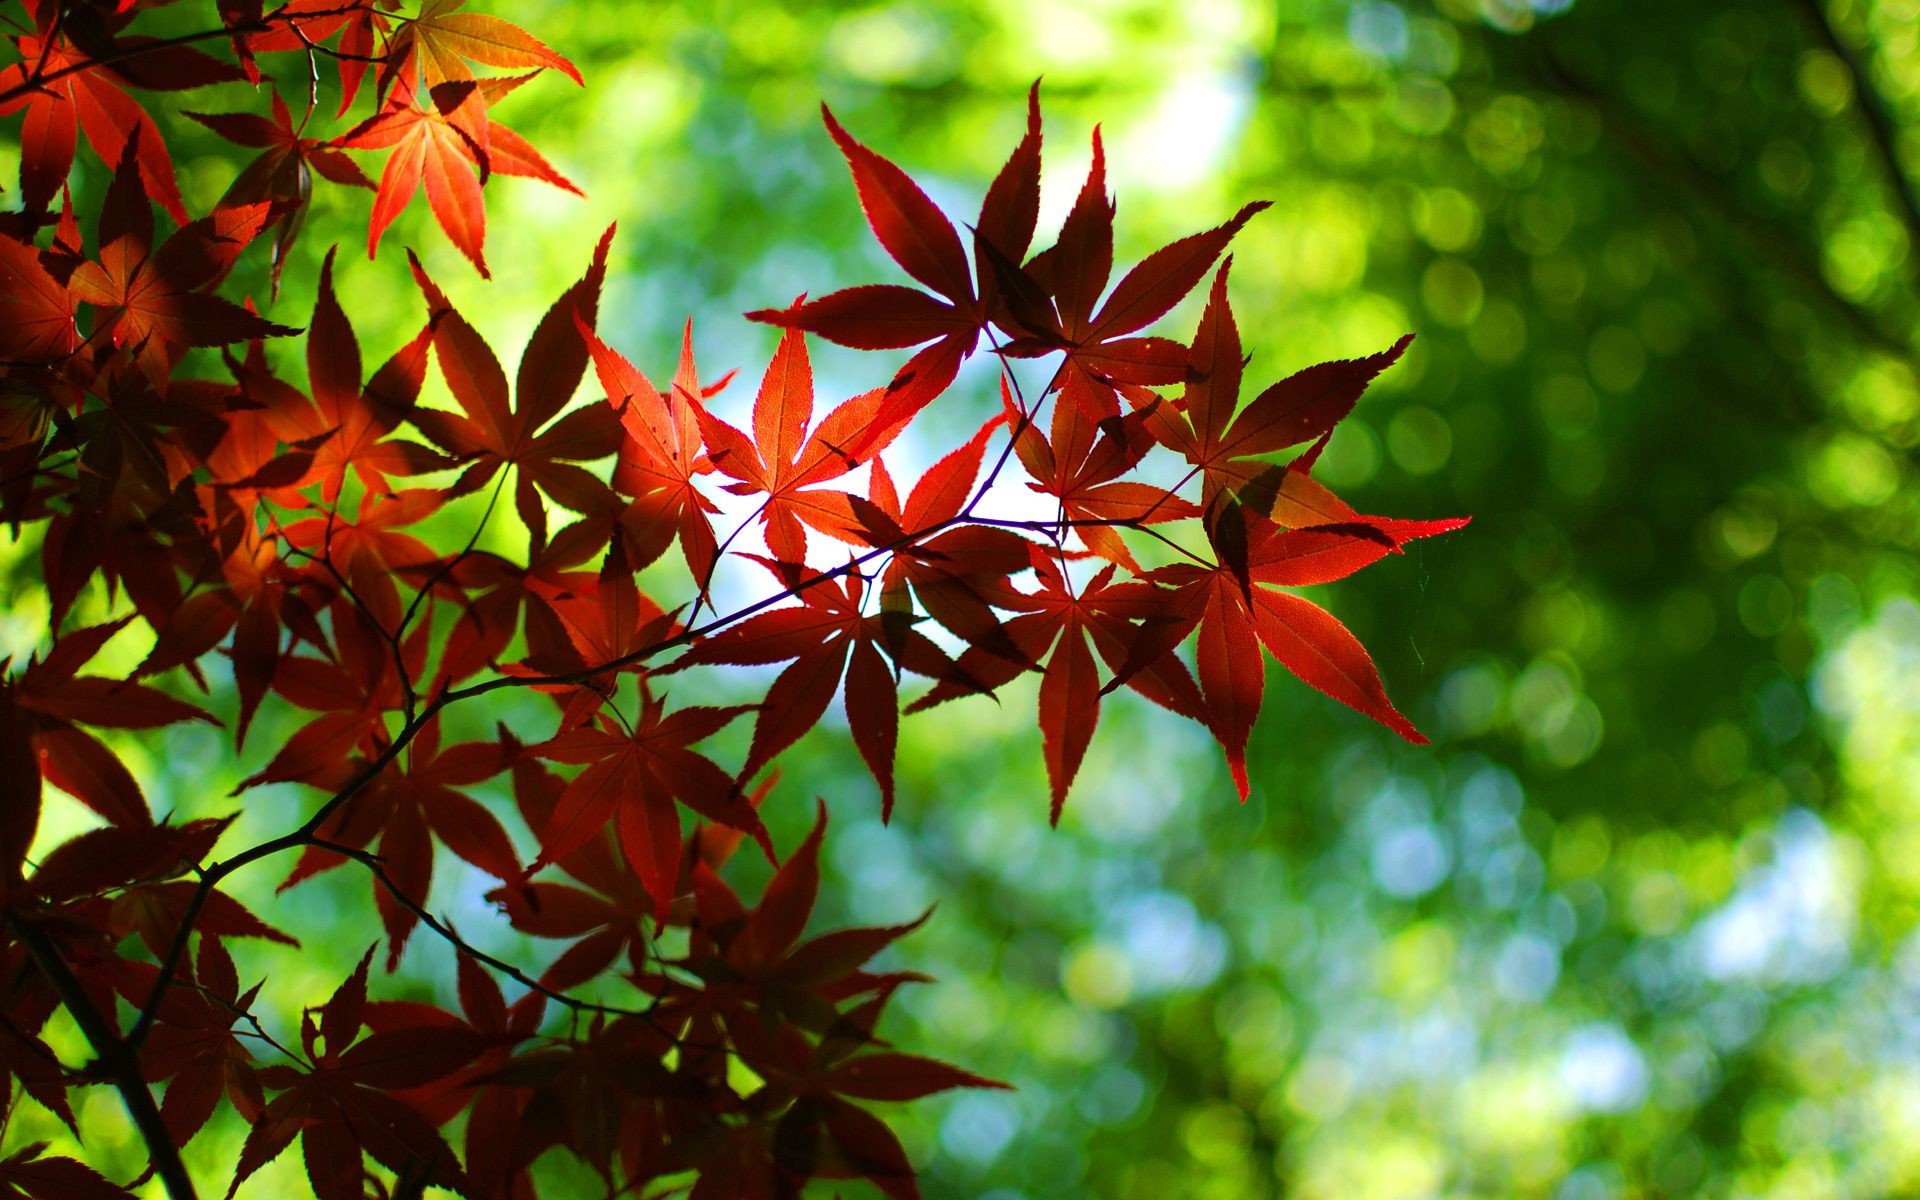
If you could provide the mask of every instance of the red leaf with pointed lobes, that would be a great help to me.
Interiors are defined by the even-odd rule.
[[[824,801],[817,801],[817,822],[801,846],[782,862],[736,941],[735,950],[747,964],[770,965],[784,956],[796,943],[811,914],[819,888],[819,852],[827,822],[827,811]]]
[[[452,242],[473,263],[483,278],[490,276],[484,261],[485,214],[480,182],[474,168],[487,168],[486,150],[448,113],[462,102],[452,91],[435,95],[435,104],[423,110],[396,92],[395,102],[338,138],[333,144],[344,149],[392,149],[380,179],[369,225],[368,258],[373,258],[382,235],[424,182],[431,211]],[[472,88],[471,84],[440,84],[440,89]]]
[[[1042,132],[1038,99],[1039,81],[1034,82],[1029,91],[1025,134],[990,186],[981,207],[975,234],[1007,261],[1017,265],[1026,257],[1038,218]],[[994,275],[984,264],[977,263],[984,293],[990,293],[987,283]]]
[[[1244,206],[1232,219],[1216,228],[1180,239],[1149,255],[1123,277],[1091,323],[1093,336],[1108,340],[1143,329],[1166,314],[1197,285],[1233,237],[1253,215],[1271,206],[1269,201],[1257,201]]]
[[[406,64],[416,55],[430,86],[450,80],[471,80],[472,74],[462,60],[503,68],[552,68],[584,87],[584,80],[572,63],[518,26],[492,15],[456,11],[465,0],[429,0],[417,18],[407,22],[393,40],[388,52],[392,64]],[[391,64],[383,78],[391,79],[395,68]]]
[[[813,409],[813,377],[803,332],[788,329],[778,346],[754,402],[752,438],[702,409],[694,409],[711,462],[721,472],[739,482],[738,494],[765,493],[768,498],[760,510],[770,552],[781,562],[798,565],[805,562],[806,538],[802,522],[846,538],[858,536],[847,527],[843,502],[823,500],[807,489],[850,472],[896,437],[905,424],[886,425],[888,397],[879,390],[852,397],[827,414],[810,436],[806,433]]]
[[[703,664],[745,665],[793,660],[770,685],[756,721],[753,742],[740,776],[750,778],[817,724],[846,677],[846,709],[854,740],[881,790],[883,819],[890,818],[898,718],[897,685],[886,658],[905,669],[934,678],[955,679],[956,668],[930,640],[913,629],[910,615],[891,611],[868,614],[863,603],[864,585],[859,575],[850,573],[800,591],[799,604],[760,612],[694,645],[661,674]],[[797,579],[785,564],[766,563],[789,588]]]
[[[451,491],[456,495],[478,490],[504,466],[517,467],[515,499],[537,555],[546,542],[546,513],[535,488],[562,506],[589,515],[610,516],[615,506],[611,490],[577,464],[613,454],[620,441],[614,415],[597,404],[561,413],[584,375],[589,353],[578,331],[595,318],[612,232],[610,227],[598,242],[587,273],[552,306],[535,329],[518,371],[514,398],[510,403],[504,370],[486,341],[452,307],[414,259],[414,275],[435,316],[435,356],[464,417],[421,408],[412,413],[415,426],[450,454],[473,462]]]
[[[136,162],[137,145],[130,141],[103,206],[99,232],[99,262],[82,262],[71,278],[72,295],[80,302],[106,310],[98,319],[93,336],[108,336],[116,347],[133,347],[151,376],[161,379],[183,349],[295,333],[292,329],[271,323],[211,291],[268,219],[270,206],[264,203],[216,210],[212,215],[184,225],[152,253],[153,225],[149,202],[141,188]]]
[[[37,1142],[24,1147],[0,1162],[0,1188],[9,1194],[27,1197],[33,1200],[133,1200],[133,1193],[111,1182],[88,1166],[74,1159],[62,1156],[45,1156],[46,1142]]]
[[[35,248],[0,234],[0,357],[17,362],[51,361],[70,353],[79,341],[73,318],[75,302],[67,287],[50,275]]]
[[[863,1055],[844,1061],[819,1077],[833,1092],[862,1099],[885,1101],[909,1101],[956,1087],[1011,1090],[1010,1085],[985,1078],[935,1060],[899,1053],[877,1053]]]
[[[823,103],[822,114],[827,128],[849,163],[862,207],[879,242],[908,274],[965,309],[974,305],[974,294],[964,251],[952,224],[900,168],[852,138]]]
[[[1269,453],[1328,434],[1339,420],[1348,414],[1373,378],[1397,361],[1415,335],[1406,334],[1386,351],[1359,359],[1328,362],[1308,367],[1269,387],[1245,407],[1221,440],[1222,452],[1238,457]]]
[[[710,820],[733,826],[755,837],[772,860],[771,846],[763,825],[730,776],[706,758],[688,748],[747,711],[746,707],[681,709],[668,714],[661,699],[643,691],[643,713],[630,733],[603,718],[599,725],[563,732],[533,750],[550,760],[589,764],[567,785],[540,833],[542,852],[529,871],[563,858],[584,846],[612,821],[623,852],[654,901],[657,920],[665,920],[679,872],[682,838],[676,800]]]
[[[698,383],[689,320],[683,332],[680,366],[668,396],[661,395],[627,359],[604,344],[583,322],[576,325],[594,362],[597,378],[626,435],[614,473],[614,486],[623,493],[637,496],[636,505],[653,501],[662,524],[670,524],[694,579],[703,584],[710,579],[718,549],[708,514],[718,509],[692,485],[696,476],[714,470],[709,459],[701,453],[699,415],[705,392]],[[644,566],[667,547],[658,542],[649,555],[636,555],[635,568]]]
[[[942,338],[970,336],[978,327],[972,316],[919,290],[895,285],[866,285],[832,293],[817,300],[801,302],[785,310],[756,310],[745,314],[750,319],[814,333],[836,343],[858,349],[877,350],[909,347]]]

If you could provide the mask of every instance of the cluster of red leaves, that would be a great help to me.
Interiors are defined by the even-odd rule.
[[[743,422],[695,368],[690,327],[664,393],[595,332],[613,232],[534,330],[513,376],[415,259],[420,327],[369,374],[327,256],[305,334],[304,383],[285,374],[289,328],[218,292],[242,254],[265,241],[276,282],[318,174],[374,190],[368,250],[421,183],[445,232],[484,274],[482,184],[496,172],[570,185],[489,110],[535,72],[574,67],[518,27],[435,0],[410,17],[386,0],[231,1],[201,39],[130,33],[152,4],[32,0],[0,84],[0,114],[22,114],[20,208],[0,218],[0,521],[35,530],[52,619],[40,651],[0,669],[0,963],[0,1057],[24,1093],[74,1127],[67,1088],[104,1079],[119,1086],[170,1190],[186,1188],[176,1152],[225,1103],[252,1125],[233,1188],[297,1141],[320,1200],[456,1193],[530,1200],[542,1155],[572,1153],[620,1189],[676,1180],[698,1199],[793,1196],[807,1178],[866,1178],[895,1198],[917,1195],[905,1151],[865,1103],[999,1084],[885,1047],[874,1027],[907,974],[867,968],[909,925],[805,937],[827,812],[783,863],[758,815],[779,756],[822,720],[836,693],[890,816],[904,675],[929,680],[908,713],[1038,676],[1039,718],[1056,822],[1109,692],[1125,687],[1213,732],[1245,799],[1245,751],[1271,657],[1308,684],[1417,742],[1359,642],[1330,613],[1287,589],[1335,580],[1461,522],[1365,517],[1310,476],[1333,427],[1402,349],[1306,368],[1240,403],[1243,360],[1222,254],[1260,205],[1153,253],[1113,284],[1113,214],[1097,132],[1091,171],[1054,245],[1034,254],[1042,142],[1036,89],[1024,137],[989,189],[968,244],[906,174],[826,117],[880,245],[926,290],[876,283],[749,315],[785,330]],[[236,870],[296,850],[282,889],[349,862],[369,875],[392,970],[422,924],[453,948],[460,1012],[367,996],[373,950],[286,1045],[269,1035],[229,947],[235,939],[294,940],[221,890]],[[232,816],[156,821],[136,775],[95,731],[212,723],[223,704],[238,756],[263,709],[279,736],[236,790],[299,784],[319,800],[280,837],[213,857]],[[186,213],[160,127],[133,92],[269,79],[260,61],[277,53],[336,60],[344,116],[371,76],[372,114],[333,138],[312,137],[269,86],[269,113],[185,114],[257,156],[208,215]],[[999,412],[903,491],[881,456],[986,345],[1000,362]],[[515,930],[563,945],[540,973],[483,955],[426,907],[441,849],[498,881],[490,895]],[[885,383],[816,415],[807,334],[860,349],[915,351]],[[37,1145],[0,1159],[0,1194],[88,1199],[127,1192]],[[781,664],[758,704],[676,704],[681,671]],[[31,858],[45,780],[93,810],[103,825]],[[548,717],[458,730],[461,702],[510,687],[548,696]],[[771,576],[767,599],[722,616],[711,591],[719,567],[744,556]],[[778,867],[757,907],[746,907],[718,872],[749,838]],[[80,133],[113,174],[83,228],[67,183]],[[764,555],[716,535],[716,489],[752,500]],[[507,488],[528,539],[524,556],[481,549],[481,534]],[[63,1005],[93,1045],[92,1065],[63,1065],[41,1034]],[[1212,288],[1190,341],[1145,334],[1211,274]],[[1016,466],[1052,512],[1039,520],[992,514]],[[122,633],[150,648],[130,672],[86,673]],[[750,715],[745,758],[724,766],[703,743]],[[640,571],[685,566],[673,609],[642,590]],[[1014,363],[1054,357],[1052,377],[1027,391]],[[376,187],[344,150],[390,152]],[[457,409],[418,402],[435,369]],[[461,1152],[439,1131],[465,1113]],[[529,73],[477,79],[469,63]]]

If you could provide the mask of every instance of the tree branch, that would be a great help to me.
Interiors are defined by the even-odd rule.
[[[1665,144],[1550,49],[1539,46],[1537,68],[1547,85],[1589,106],[1615,143],[1655,174],[1679,185],[1721,225],[1733,231],[1755,256],[1770,261],[1866,340],[1906,360],[1915,355],[1914,344],[1902,333],[1888,327],[1880,316],[1839,293],[1827,279],[1814,256],[1793,237],[1771,222],[1760,219],[1730,193],[1726,185]]]
[[[1876,155],[1898,202],[1896,206],[1907,232],[1910,248],[1907,260],[1909,271],[1920,275],[1920,192],[1900,161],[1897,123],[1885,96],[1872,83],[1870,65],[1864,55],[1841,38],[1821,0],[1793,0],[1806,15],[1820,41],[1846,68]]]
[[[137,1046],[115,1035],[61,955],[57,944],[41,929],[16,914],[9,919],[10,928],[28,952],[86,1038],[96,1057],[91,1069],[100,1074],[118,1090],[132,1120],[147,1148],[152,1166],[172,1200],[196,1200],[195,1189],[141,1071]]]

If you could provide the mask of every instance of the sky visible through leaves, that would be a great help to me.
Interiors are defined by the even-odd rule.
[[[1920,11],[1908,0],[1776,0],[1745,6],[1495,0],[1144,3],[989,0],[869,5],[518,3],[511,16],[578,64],[588,83],[513,98],[515,123],[590,199],[521,181],[489,188],[492,283],[455,299],[495,344],[519,345],[613,219],[621,224],[598,331],[656,377],[669,369],[688,315],[708,374],[766,363],[776,334],[738,314],[786,306],[800,290],[895,278],[861,221],[818,102],[912,173],[951,214],[965,214],[1021,130],[1024,91],[1038,76],[1049,117],[1041,231],[1063,219],[1103,123],[1126,259],[1269,199],[1234,242],[1235,313],[1260,378],[1417,338],[1338,431],[1319,470],[1366,512],[1475,513],[1471,529],[1426,543],[1320,595],[1373,650],[1389,690],[1435,745],[1418,749],[1278,675],[1248,749],[1252,796],[1243,807],[1206,731],[1113,696],[1057,831],[1027,688],[903,719],[893,822],[838,715],[788,753],[765,821],[785,847],[812,825],[811,795],[833,799],[821,925],[933,919],[891,953],[939,981],[902,994],[891,1039],[1017,1087],[921,1103],[897,1119],[929,1197],[1263,1198],[1884,1196],[1920,1187],[1920,594],[1913,447],[1920,438],[1920,208]],[[362,331],[406,329],[420,302],[397,257],[360,258],[365,197],[321,192],[269,319],[307,313],[327,245]],[[161,813],[239,781],[217,729],[115,743]],[[483,899],[489,878],[451,858],[437,866],[434,905],[489,949],[537,961]],[[992,377],[967,372],[927,438],[890,450],[915,473],[996,409]],[[0,646],[30,646],[47,621],[28,546],[8,544]],[[260,953],[287,995],[327,995],[365,943]],[[110,1091],[95,1088],[80,1110],[93,1160],[135,1175],[141,1152]],[[225,144],[187,129],[175,154],[190,209],[204,210],[233,176]],[[417,204],[387,229],[444,281],[471,272]],[[363,885],[329,877],[301,885],[314,908],[372,922]],[[820,396],[843,397],[864,381],[843,351],[815,343]],[[196,1139],[188,1163],[216,1179],[245,1134],[237,1125]],[[291,1156],[248,1186],[294,1196],[305,1182]],[[8,1143],[67,1135],[23,1104]],[[452,987],[409,959],[401,975],[425,999]],[[43,842],[73,831],[80,812],[49,810]],[[0,180],[18,178],[12,129],[0,133]]]

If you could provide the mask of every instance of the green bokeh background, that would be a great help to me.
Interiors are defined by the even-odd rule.
[[[300,324],[326,243],[343,242],[340,279],[369,359],[391,352],[421,316],[398,249],[408,243],[508,361],[609,221],[620,222],[602,336],[661,377],[689,314],[706,372],[743,369],[742,408],[772,341],[738,312],[899,274],[870,239],[815,106],[821,100],[963,219],[1019,134],[1024,89],[1039,76],[1048,124],[1042,230],[1065,214],[1102,123],[1127,260],[1263,197],[1276,202],[1235,241],[1234,298],[1256,382],[1421,335],[1334,437],[1323,475],[1364,511],[1476,520],[1319,594],[1370,645],[1395,698],[1436,744],[1415,750],[1281,675],[1271,679],[1242,807],[1207,735],[1144,705],[1111,703],[1059,830],[1049,830],[1031,687],[907,721],[891,827],[836,715],[789,756],[767,816],[783,846],[798,840],[816,793],[833,804],[822,924],[895,922],[939,906],[895,960],[939,979],[902,997],[884,1033],[1017,1087],[907,1106],[896,1119],[931,1197],[1056,1198],[1875,1196],[1920,1192],[1920,612],[1916,604],[1916,214],[1894,174],[1920,150],[1920,7],[1911,0],[1769,0],[1741,5],[1546,0],[1094,2],[999,0],[878,6],[523,2],[497,9],[575,60],[589,85],[536,79],[500,111],[590,194],[586,202],[520,179],[488,185],[492,284],[481,284],[415,202],[372,264],[359,257],[366,197],[323,189],[275,315]],[[287,926],[364,925],[365,935],[241,957],[289,1022],[336,983],[376,932],[363,878],[342,871],[283,898]],[[282,716],[233,764],[218,731],[177,730],[126,751],[157,806],[202,815],[292,727]],[[992,411],[991,376],[970,376],[889,459],[906,476]],[[444,862],[432,900],[478,942],[538,960],[481,901],[485,877]],[[45,632],[29,534],[12,548],[6,642],[24,651]],[[84,1104],[89,1157],[130,1178],[141,1160],[109,1091]],[[182,129],[179,156],[190,208],[212,202],[236,169],[221,144]],[[315,798],[285,787],[249,794],[239,837],[285,829]],[[445,949],[417,936],[395,988],[448,995]],[[823,395],[873,386],[890,366],[820,347]],[[215,1191],[244,1131],[216,1127],[191,1144],[188,1160]],[[241,1195],[289,1196],[305,1185],[291,1153]],[[545,723],[540,705],[506,699],[463,727]],[[25,1104],[7,1146],[59,1132]],[[244,876],[239,892],[271,910],[272,873]],[[78,819],[51,811],[43,839]]]

